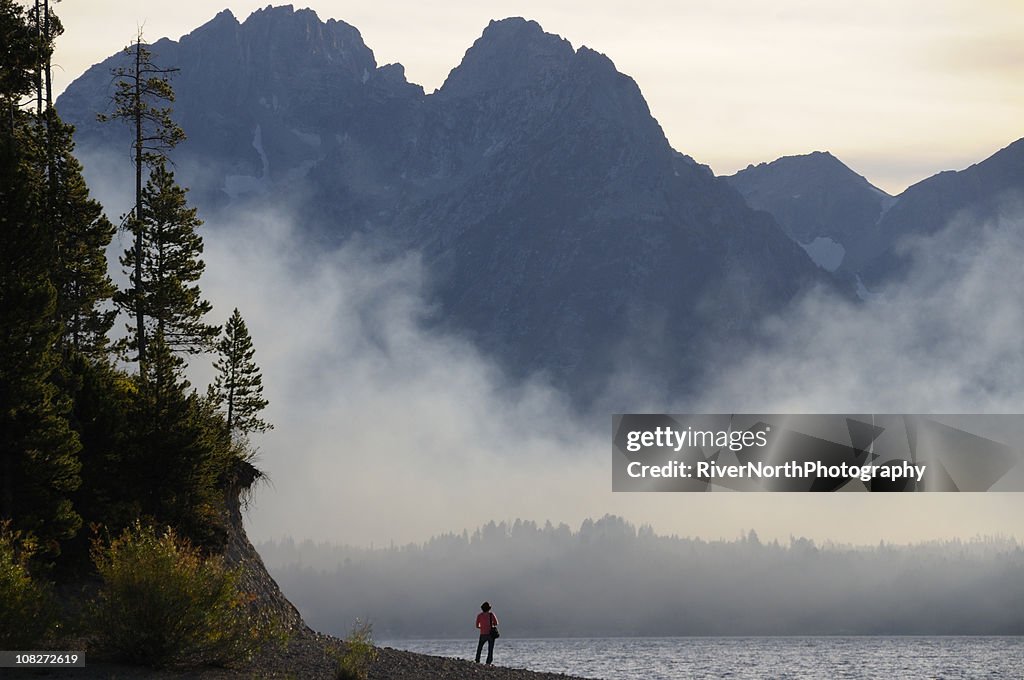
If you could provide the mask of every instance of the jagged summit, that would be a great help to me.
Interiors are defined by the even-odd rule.
[[[225,8],[216,14],[214,18],[205,25],[215,24],[215,23],[227,21],[235,24],[239,23],[235,15],[229,8]]]
[[[276,7],[269,7],[252,13],[241,26],[254,39],[269,39],[271,51],[267,66],[273,68],[273,57],[287,57],[300,46],[308,56],[321,55],[330,65],[346,68],[349,74],[361,80],[365,72],[371,72],[377,67],[372,51],[366,46],[358,29],[342,21],[331,19],[322,22],[314,10],[308,9],[293,10],[291,5]]]
[[[482,34],[466,52],[460,64],[451,71],[438,93],[441,97],[470,97],[496,91],[513,92],[524,88],[553,89],[565,76],[590,71],[619,75],[613,63],[606,55],[584,46],[575,50],[569,40],[555,34],[545,32],[537,22],[519,17],[512,17],[500,20],[492,20]]]
[[[440,96],[467,97],[497,90],[514,90],[533,85],[541,86],[564,73],[576,53],[569,41],[544,31],[537,22],[517,17],[491,22],[466,53],[461,63],[452,70],[439,91]]]
[[[322,23],[317,14],[313,9],[307,7],[296,10],[292,4],[276,5],[268,4],[265,8],[258,8],[251,13],[249,18],[258,17],[272,17],[279,18],[283,16],[298,16],[307,18],[312,17],[317,23]],[[328,22],[333,21],[333,19],[329,19]]]
[[[500,19],[492,19],[484,29],[481,38],[475,42],[507,40],[511,39],[523,41],[535,40],[544,41],[553,40],[568,44],[567,40],[556,35],[545,32],[537,21],[519,16]]]
[[[346,22],[332,18],[322,21],[316,11],[310,8],[301,8],[296,10],[292,4],[276,6],[272,5],[253,11],[246,21],[292,21],[310,27],[324,26],[329,27],[339,24],[352,30],[358,35],[359,31]]]

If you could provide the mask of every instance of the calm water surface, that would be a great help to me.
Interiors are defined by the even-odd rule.
[[[680,678],[725,678],[741,680],[751,678],[798,679],[930,678],[935,680],[961,678],[1024,679],[1024,637],[928,637],[634,638],[520,639],[502,637],[495,644],[495,664],[541,671],[558,672],[606,680],[674,680]],[[379,642],[384,646],[438,656],[474,659],[476,639],[459,640],[403,640]]]

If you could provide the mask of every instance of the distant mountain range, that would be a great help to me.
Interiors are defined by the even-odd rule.
[[[881,265],[896,235],[935,227],[937,218],[995,196],[998,186],[1023,187],[1020,142],[1007,150],[1013,158],[987,171],[994,158],[962,173],[928,179],[894,200],[827,154],[781,159],[724,179],[670,146],[634,81],[619,72],[606,56],[543,31],[537,23],[516,17],[490,23],[438,91],[430,94],[406,80],[401,64],[378,65],[356,29],[340,21],[321,21],[313,11],[284,6],[258,10],[241,24],[227,9],[177,42],[162,38],[151,46],[159,64],[176,67],[174,116],[190,138],[174,154],[179,176],[212,224],[219,212],[244,207],[287,206],[314,247],[341,243],[354,233],[372,234],[396,250],[417,249],[430,268],[439,314],[433,322],[469,335],[516,376],[541,371],[582,399],[599,391],[607,375],[626,366],[658,377],[659,386],[678,390],[700,372],[701,348],[747,335],[764,315],[778,312],[809,286],[826,285],[852,297],[853,275]],[[79,128],[76,137],[90,173],[129,172],[127,128],[96,122],[96,113],[110,109],[111,68],[124,62],[117,54],[87,71],[57,101],[60,114]],[[929,201],[930,190],[949,200]]]
[[[899,277],[905,269],[907,257],[899,254],[896,247],[900,240],[910,236],[926,236],[939,231],[960,215],[980,224],[1024,199],[1024,138],[1001,150],[989,158],[962,171],[945,171],[915,184],[896,197],[890,196],[855,173],[829,153],[816,152],[806,155],[781,158],[773,162],[750,166],[726,179],[745,197],[750,206],[771,213],[790,237],[802,245],[821,266],[840,275],[857,275],[866,284],[874,286]]]

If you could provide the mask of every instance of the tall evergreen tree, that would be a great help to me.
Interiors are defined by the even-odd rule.
[[[136,331],[130,342],[138,349],[144,337],[159,334],[171,352],[196,353],[210,350],[220,328],[203,323],[203,318],[212,308],[211,304],[202,298],[198,282],[205,268],[202,258],[203,242],[196,229],[202,224],[195,208],[188,207],[185,190],[175,183],[174,174],[162,163],[154,167],[143,191],[143,220],[137,227],[136,245],[126,250],[120,261],[127,270],[137,272],[137,278],[134,289],[118,293],[115,298],[120,305],[134,315],[145,318],[142,337]]]
[[[43,77],[46,105],[47,109],[52,109],[53,98],[52,93],[52,56],[54,40],[63,33],[63,27],[59,20],[50,9],[50,0],[42,0],[43,24],[43,34],[45,38],[45,43],[49,48],[43,61]],[[54,4],[61,0],[53,0]]]
[[[55,264],[52,276],[57,295],[56,316],[62,327],[61,349],[80,352],[95,360],[106,356],[108,341],[107,335],[114,322],[116,310],[105,306],[116,290],[107,272],[106,248],[112,239],[115,229],[103,212],[102,206],[91,198],[82,174],[82,166],[73,155],[73,127],[60,121],[54,109],[44,112],[47,122],[44,129],[46,152],[47,191],[46,216],[54,232]]]
[[[3,47],[0,51],[0,101],[3,106],[3,125],[9,135],[13,135],[16,119],[16,112],[19,110],[22,98],[31,92],[33,85],[38,53],[35,32],[21,6],[13,0],[0,0],[0,43]]]
[[[20,7],[10,0],[0,0],[0,34],[4,47],[0,52],[0,103],[6,120],[0,127],[0,519],[11,519],[15,528],[31,532],[41,540],[51,555],[59,554],[59,542],[72,536],[82,524],[68,497],[80,484],[79,439],[66,420],[69,404],[50,380],[60,359],[54,348],[61,331],[56,315],[56,290],[50,278],[54,265],[54,231],[43,215],[46,200],[45,153],[39,143],[37,120],[19,107],[23,98],[31,93],[41,53],[45,52],[33,38],[32,26]]]
[[[70,344],[91,353],[102,353],[106,343],[106,334],[113,320],[112,311],[100,312],[96,307],[112,295],[113,286],[106,274],[105,248],[113,234],[113,228],[103,214],[101,206],[89,198],[80,163],[73,156],[72,126],[63,123],[52,106],[51,61],[54,39],[64,32],[59,18],[50,10],[50,0],[36,0],[25,18],[27,23],[19,46],[17,35],[5,35],[4,44],[12,44],[4,57],[19,59],[25,75],[31,72],[35,97],[34,135],[30,143],[44,185],[43,198],[39,204],[42,219],[49,231],[55,266],[51,277],[57,289],[57,320],[66,327],[62,345]],[[19,70],[4,68],[5,76]],[[31,47],[25,43],[26,34],[30,34]]]
[[[184,139],[184,131],[171,119],[171,109],[167,104],[174,102],[174,93],[169,78],[177,69],[160,67],[154,63],[152,53],[143,43],[141,34],[123,51],[130,61],[128,66],[115,68],[116,88],[113,98],[114,110],[112,114],[99,116],[100,121],[121,120],[131,124],[134,133],[132,146],[135,169],[135,208],[127,223],[134,235],[134,267],[130,274],[133,295],[137,298],[131,309],[135,313],[134,344],[140,364],[145,361],[147,339],[145,323],[145,305],[141,299],[144,294],[144,236],[145,226],[144,167],[154,168],[165,165],[168,151]]]
[[[248,329],[239,311],[236,307],[224,328],[224,333],[217,345],[218,358],[213,364],[217,373],[212,389],[214,402],[224,413],[229,431],[237,431],[241,433],[263,432],[274,427],[260,418],[259,414],[269,403],[263,397],[262,373],[253,360],[255,352]]]
[[[41,117],[45,111],[52,108],[52,90],[51,61],[55,39],[63,33],[63,27],[59,19],[50,8],[51,0],[34,0],[32,8],[27,14],[35,37],[35,49],[33,75],[34,82],[36,115],[40,117],[39,123],[46,123]],[[54,4],[60,0],[53,0]]]
[[[107,274],[106,249],[114,233],[113,227],[104,215],[99,203],[91,199],[83,177],[81,165],[73,155],[73,127],[62,122],[52,106],[51,63],[54,39],[63,33],[61,22],[51,10],[49,0],[36,0],[27,17],[33,34],[35,61],[31,66],[36,109],[31,142],[38,172],[43,179],[43,198],[39,204],[42,219],[51,235],[49,242],[53,250],[51,279],[57,290],[56,318],[63,327],[61,350],[76,349],[96,358],[105,354],[107,335],[116,313],[111,309],[101,310],[102,304],[112,296],[114,288]]]

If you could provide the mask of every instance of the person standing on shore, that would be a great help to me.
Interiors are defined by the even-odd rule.
[[[491,605],[485,601],[481,606],[481,613],[477,614],[476,625],[480,632],[475,661],[479,664],[483,645],[487,642],[488,650],[486,664],[492,664],[493,656],[494,641],[498,636],[498,621],[495,615],[491,611]]]

